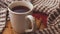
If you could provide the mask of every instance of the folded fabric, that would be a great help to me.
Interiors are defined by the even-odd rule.
[[[0,8],[0,32],[2,32],[5,27],[6,23],[6,15],[7,9],[5,8]]]
[[[36,1],[38,0],[32,0],[34,1],[31,0],[33,5],[36,6],[34,8],[34,12],[40,12],[44,13],[48,15],[48,16],[47,20],[48,19],[47,23],[48,25],[52,25],[55,26],[52,24],[55,24],[59,21],[55,21],[58,20],[58,15],[60,18],[59,14],[60,15],[59,11],[60,13],[60,11],[56,10],[59,9],[60,9],[59,6],[59,2],[60,4],[59,0],[40,0]]]
[[[43,24],[43,25],[47,27],[47,17],[49,16],[44,13],[33,13],[32,15],[39,20],[41,17],[41,20]]]
[[[51,26],[42,30],[38,31],[35,32],[38,34],[60,34],[60,28],[57,24],[56,26]]]

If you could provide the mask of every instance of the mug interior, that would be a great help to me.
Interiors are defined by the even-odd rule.
[[[9,7],[8,10],[13,13],[19,14],[21,13],[13,12],[11,9],[17,6],[25,6],[29,8],[30,10],[24,13],[28,13],[32,11],[33,7],[33,6],[30,2],[26,1],[15,1],[11,3],[8,7]],[[23,12],[22,14],[24,14]]]

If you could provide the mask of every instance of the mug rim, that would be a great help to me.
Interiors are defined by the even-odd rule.
[[[8,8],[9,12],[16,14],[25,14],[30,13],[33,9],[34,8],[30,9],[29,7],[30,10],[26,12],[21,13],[15,12],[14,12],[9,8],[10,6],[11,5],[16,2],[29,2],[32,7],[33,7],[33,4],[28,1],[13,1],[12,3],[8,5]]]

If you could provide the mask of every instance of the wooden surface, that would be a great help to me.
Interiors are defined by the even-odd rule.
[[[9,20],[8,23],[7,22],[6,27],[3,33],[4,34],[16,34],[18,33],[14,31],[11,25],[11,22]],[[46,27],[42,24],[40,28],[41,29],[45,28]],[[38,20],[38,22],[39,22],[39,21]]]
[[[18,34],[14,31],[12,30],[14,29],[12,29],[10,21],[8,21],[8,24],[7,22],[6,27],[3,33],[4,34]]]

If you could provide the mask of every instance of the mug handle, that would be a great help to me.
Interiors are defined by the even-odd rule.
[[[25,18],[30,20],[32,22],[30,22],[32,25],[32,29],[28,29],[24,31],[27,32],[34,32],[36,29],[36,25],[34,17],[31,15],[26,16]]]

